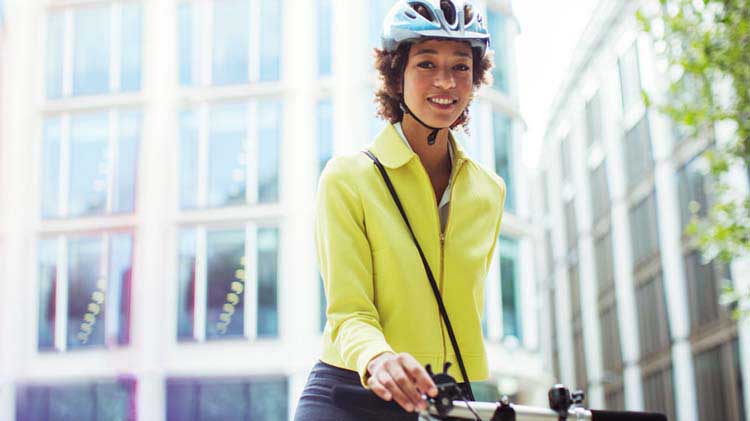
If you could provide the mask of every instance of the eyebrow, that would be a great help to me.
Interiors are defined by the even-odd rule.
[[[421,49],[415,53],[415,56],[423,54],[438,54],[437,50],[431,49]],[[471,55],[462,51],[455,51],[452,55],[457,56],[471,58]]]

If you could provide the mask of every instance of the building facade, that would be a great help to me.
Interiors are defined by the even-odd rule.
[[[693,139],[655,108],[645,106],[641,91],[645,91],[657,103],[665,100],[670,78],[656,53],[654,41],[640,30],[635,15],[637,8],[653,6],[656,2],[600,1],[576,49],[568,75],[551,108],[540,165],[535,184],[534,220],[540,283],[547,313],[542,325],[543,347],[556,379],[587,392],[589,406],[613,409],[652,410],[666,413],[671,421],[748,420],[750,369],[750,321],[733,322],[728,310],[718,304],[722,284],[730,282],[743,289],[750,275],[746,261],[723,265],[716,262],[704,263],[684,232],[695,201],[705,210],[711,188],[699,155],[727,137],[723,128]],[[745,177],[737,177],[739,187],[746,190]]]
[[[0,141],[0,333],[0,419],[33,420],[53,419],[128,420],[289,419],[319,350],[326,309],[312,242],[312,212],[318,175],[331,156],[356,151],[366,146],[385,123],[374,118],[373,91],[376,81],[371,48],[376,45],[381,21],[392,2],[384,0],[85,0],[6,0],[4,33],[0,35],[2,119]],[[487,283],[485,327],[493,379],[476,387],[480,395],[493,400],[499,392],[515,395],[519,402],[542,404],[552,379],[544,370],[540,354],[534,274],[527,180],[520,162],[523,123],[519,114],[513,42],[519,29],[508,0],[481,3],[492,29],[495,54],[494,86],[481,90],[472,108],[471,135],[460,140],[470,155],[505,178],[509,191],[499,246]]]

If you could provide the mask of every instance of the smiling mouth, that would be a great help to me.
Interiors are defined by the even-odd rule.
[[[433,98],[428,98],[428,101],[435,104],[440,105],[446,106],[447,105],[451,105],[457,103],[458,99],[453,99]]]

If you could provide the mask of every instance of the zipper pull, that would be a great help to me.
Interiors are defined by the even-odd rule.
[[[440,239],[441,245],[444,245],[445,237],[444,233],[441,232],[440,235]]]

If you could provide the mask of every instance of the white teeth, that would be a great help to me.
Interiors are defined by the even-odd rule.
[[[432,102],[443,105],[449,105],[453,103],[454,101],[450,99],[446,99],[430,98],[429,100]]]

